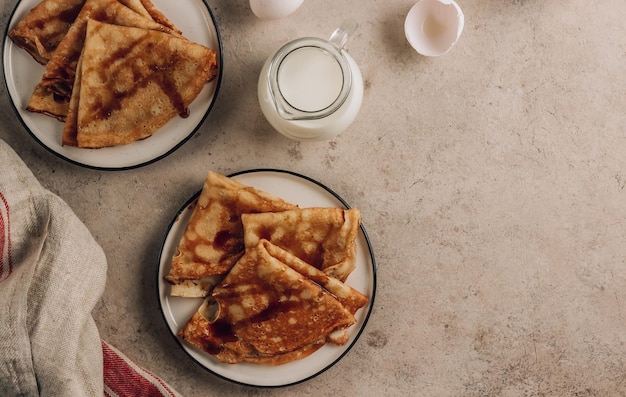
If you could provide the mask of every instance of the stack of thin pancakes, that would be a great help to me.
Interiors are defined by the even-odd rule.
[[[26,15],[9,33],[9,37],[19,46],[25,49],[38,62],[45,65],[45,70],[28,103],[27,110],[44,114],[65,122],[62,140],[63,145],[91,148],[98,148],[129,143],[148,137],[177,115],[188,116],[188,107],[207,83],[217,76],[217,56],[214,50],[184,38],[179,30],[148,0],[43,0]]]
[[[204,302],[178,333],[180,338],[225,363],[245,362],[276,365],[307,357],[328,342],[341,345],[348,341],[347,328],[356,323],[355,313],[367,304],[369,298],[347,285],[345,281],[356,266],[356,239],[360,225],[360,211],[356,209],[330,208],[301,208],[280,198],[210,171],[177,248],[166,281],[171,284],[171,295],[185,297],[205,297]]]

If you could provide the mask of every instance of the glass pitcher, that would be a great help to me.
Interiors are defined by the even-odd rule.
[[[258,98],[261,109],[268,122],[280,133],[290,138],[300,140],[325,140],[337,135],[346,129],[355,119],[360,109],[363,97],[363,82],[361,73],[357,64],[344,48],[345,44],[356,29],[357,23],[350,21],[345,23],[334,32],[328,40],[311,37],[300,38],[289,42],[276,51],[264,64],[258,82]]]

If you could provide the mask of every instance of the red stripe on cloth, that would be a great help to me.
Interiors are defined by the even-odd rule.
[[[4,195],[0,191],[0,199],[4,205],[0,209],[0,282],[6,280],[11,274],[13,270],[13,266],[11,249],[9,205]]]
[[[178,395],[162,380],[150,372],[138,366],[106,343],[107,342],[101,341],[102,346],[104,363],[104,383],[107,388],[118,397],[152,397],[161,396],[174,397]]]

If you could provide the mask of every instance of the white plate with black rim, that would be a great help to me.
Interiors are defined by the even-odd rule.
[[[209,6],[202,0],[153,0],[153,4],[175,24],[189,40],[202,44],[216,51],[219,71],[215,79],[206,85],[198,96],[189,107],[189,118],[177,117],[154,133],[151,137],[130,144],[98,149],[84,149],[61,145],[63,123],[49,116],[27,111],[26,107],[34,88],[40,80],[45,68],[38,63],[24,50],[15,45],[8,36],[8,32],[41,0],[23,0],[18,2],[12,13],[3,41],[3,60],[5,84],[12,105],[19,119],[31,136],[40,144],[54,154],[72,163],[90,168],[106,170],[122,170],[140,167],[156,161],[172,153],[190,138],[197,131],[208,115],[215,102],[222,79],[222,45],[215,19]]]
[[[202,299],[192,299],[169,296],[170,287],[163,279],[168,274],[172,257],[192,213],[200,192],[192,196],[174,216],[168,228],[160,253],[157,272],[158,299],[163,316],[169,330],[185,353],[200,366],[221,378],[240,384],[261,387],[281,387],[300,383],[313,378],[337,364],[355,344],[364,330],[373,307],[376,290],[376,265],[371,244],[362,224],[357,239],[357,266],[347,279],[347,284],[369,297],[369,303],[355,314],[357,323],[349,328],[349,341],[343,346],[328,344],[304,359],[276,366],[243,363],[235,364],[223,364],[213,357],[183,342],[177,337],[177,333],[202,303]],[[348,204],[330,188],[310,178],[294,172],[274,169],[257,169],[236,173],[229,176],[242,183],[276,195],[301,207],[331,207],[350,208]]]

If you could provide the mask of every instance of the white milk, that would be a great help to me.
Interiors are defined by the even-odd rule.
[[[331,105],[338,97],[342,89],[344,78],[341,67],[335,58],[324,50],[314,46],[304,46],[295,49],[284,58],[277,73],[277,84],[281,92],[275,95],[281,95],[292,107],[305,112],[312,112],[324,109]],[[301,140],[320,140],[327,139],[338,134],[346,129],[355,119],[361,106],[363,95],[363,83],[361,73],[355,61],[346,53],[342,51],[347,61],[351,75],[351,89],[344,103],[334,112],[328,116],[316,119],[296,120],[287,120],[279,115],[269,87],[269,68],[272,61],[272,56],[267,60],[260,74],[258,85],[258,97],[260,106],[268,122],[280,133],[291,138]]]
[[[278,86],[285,100],[292,106],[297,109],[310,112],[322,110],[331,105],[339,96],[343,83],[343,75],[341,67],[334,57],[317,47],[302,47],[291,52],[280,65],[278,71]]]

